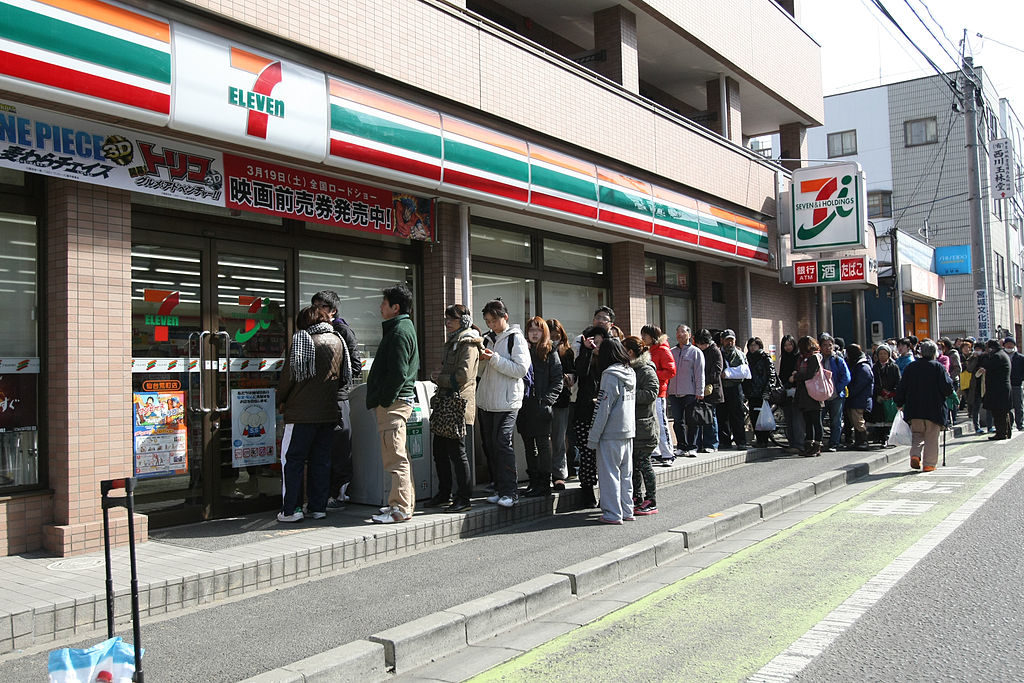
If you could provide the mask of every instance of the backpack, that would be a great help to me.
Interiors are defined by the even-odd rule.
[[[818,358],[819,365],[819,369],[813,377],[805,381],[805,387],[810,398],[816,401],[826,401],[832,398],[835,388],[832,379],[832,372],[824,368],[820,355]]]

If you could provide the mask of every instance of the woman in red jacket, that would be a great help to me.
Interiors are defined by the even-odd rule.
[[[654,325],[646,325],[641,330],[641,338],[649,350],[651,360],[654,364],[659,382],[659,391],[655,406],[655,410],[658,425],[659,443],[651,457],[660,460],[663,465],[669,465],[674,461],[675,455],[671,442],[667,421],[666,403],[667,389],[669,380],[676,375],[676,364],[669,345],[667,339],[660,328]]]

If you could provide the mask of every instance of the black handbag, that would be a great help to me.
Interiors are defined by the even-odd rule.
[[[448,391],[444,392],[438,391],[432,397],[430,403],[431,412],[430,417],[430,431],[434,434],[443,438],[458,440],[464,439],[466,435],[465,413],[467,402],[460,393]]]
[[[692,421],[694,425],[701,426],[708,426],[714,424],[714,416],[713,407],[709,404],[703,401],[698,401],[693,405],[692,412]]]

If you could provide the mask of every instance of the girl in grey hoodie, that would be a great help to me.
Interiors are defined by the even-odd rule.
[[[634,520],[632,493],[632,440],[635,435],[636,376],[629,364],[629,359],[620,341],[611,337],[603,340],[598,350],[597,369],[601,372],[600,387],[595,407],[593,424],[589,433],[587,447],[596,451],[600,492],[601,522],[609,524],[621,524],[623,520],[630,521]]]

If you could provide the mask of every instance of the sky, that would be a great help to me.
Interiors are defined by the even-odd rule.
[[[975,65],[984,67],[1000,97],[1009,99],[1018,117],[1024,121],[1024,33],[1024,0],[880,0],[912,39],[943,71],[953,71],[959,62],[960,42],[967,30],[967,55],[973,55]],[[823,92],[828,95],[931,75],[936,73],[893,24],[868,0],[799,0],[798,11],[801,26],[821,45]],[[942,44],[932,37],[910,9],[917,12]]]

